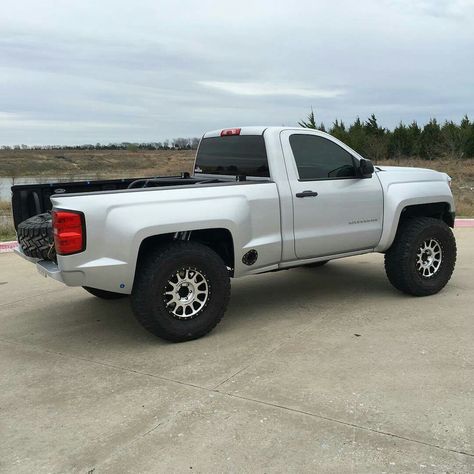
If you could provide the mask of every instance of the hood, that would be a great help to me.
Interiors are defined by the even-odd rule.
[[[401,182],[437,181],[450,182],[451,178],[445,173],[425,168],[406,167],[394,166],[375,166],[378,175],[381,180],[388,178],[392,181]]]

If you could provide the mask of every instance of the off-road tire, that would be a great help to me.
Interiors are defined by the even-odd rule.
[[[387,276],[392,285],[400,291],[415,296],[428,296],[439,292],[447,283],[450,279],[454,269],[456,260],[456,242],[452,231],[446,223],[438,219],[426,217],[406,219],[400,223],[394,242],[385,255],[385,268]],[[441,262],[438,269],[432,276],[424,277],[417,268],[417,253],[424,242],[429,239],[435,239],[441,247]]]
[[[89,293],[97,297],[102,299],[111,300],[123,298],[128,296],[130,295],[108,291],[85,286],[82,288],[87,291]]]
[[[27,256],[47,260],[55,260],[56,256],[52,226],[52,217],[50,213],[43,213],[32,217],[22,222],[18,226],[17,231],[18,241],[23,252]]]
[[[218,254],[208,247],[200,243],[189,241],[177,241],[165,245],[150,252],[142,257],[138,266],[131,298],[132,308],[136,318],[144,328],[160,338],[174,342],[181,342],[196,339],[210,332],[221,320],[227,307],[230,296],[230,279],[228,269]],[[207,284],[208,294],[205,305],[195,316],[188,318],[181,318],[172,314],[172,309],[167,304],[165,293],[170,277],[183,269],[194,269],[204,275]]]

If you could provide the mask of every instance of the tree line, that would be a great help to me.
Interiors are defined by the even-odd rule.
[[[162,142],[144,142],[140,143],[134,142],[125,142],[104,144],[100,143],[93,144],[71,145],[33,145],[31,146],[23,144],[10,146],[6,145],[0,146],[0,149],[5,150],[126,150],[130,151],[147,150],[155,150],[176,149],[180,150],[191,149],[197,149],[200,139],[196,137],[190,138],[177,138],[170,140],[165,140]]]
[[[358,118],[352,123],[347,125],[341,120],[335,120],[331,126],[327,127],[322,123],[318,124],[313,109],[305,120],[300,121],[299,126],[325,131],[342,141],[362,155],[375,161],[386,159],[414,158],[418,157],[429,160],[441,158],[446,159],[463,159],[474,158],[474,123],[465,115],[459,123],[447,121],[441,124],[434,117],[421,127],[415,120],[408,125],[401,122],[392,130],[380,126],[374,113],[365,122]]]
[[[448,159],[463,159],[474,158],[474,123],[465,115],[459,123],[451,121],[439,122],[435,119],[430,119],[428,123],[421,125],[414,121],[407,125],[401,122],[392,130],[380,126],[374,113],[364,122],[358,117],[352,124],[346,124],[341,120],[335,120],[331,126],[327,128],[323,122],[318,124],[313,109],[306,119],[298,122],[299,126],[325,131],[341,140],[362,155],[374,160],[410,158],[421,158],[429,160],[441,158]],[[24,144],[11,146],[0,146],[1,150],[125,150],[129,151],[179,149],[177,150],[196,149],[199,143],[199,138],[177,138],[160,142],[127,142],[103,144],[99,143],[68,146],[56,145],[29,146]]]

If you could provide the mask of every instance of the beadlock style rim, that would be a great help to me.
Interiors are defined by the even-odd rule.
[[[431,238],[424,241],[420,246],[417,252],[416,259],[416,268],[420,275],[425,278],[429,278],[433,276],[438,272],[442,262],[442,248],[440,242],[433,238]]]
[[[186,267],[180,269],[174,273],[168,278],[163,295],[165,305],[170,315],[178,319],[191,319],[197,316],[208,303],[210,294],[210,285],[205,275],[200,271],[192,267]]]

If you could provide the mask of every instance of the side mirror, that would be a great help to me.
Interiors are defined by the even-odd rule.
[[[359,171],[360,177],[365,178],[370,178],[374,172],[374,168],[373,163],[369,160],[365,159],[361,159],[359,162]]]

